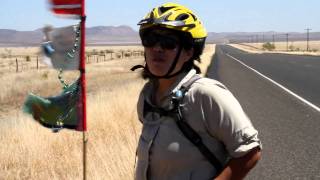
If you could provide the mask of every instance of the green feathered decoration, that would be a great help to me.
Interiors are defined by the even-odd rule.
[[[64,128],[73,129],[81,131],[82,129],[82,118],[81,109],[82,107],[81,98],[80,81],[79,79],[69,86],[65,86],[63,91],[60,95],[52,97],[45,97],[47,98],[40,97],[31,93],[28,96],[24,104],[23,108],[24,112],[32,115],[34,119],[44,126],[48,128],[52,128],[54,132],[58,132],[60,129]]]

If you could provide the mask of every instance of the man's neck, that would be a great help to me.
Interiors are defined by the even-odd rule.
[[[157,89],[157,93],[164,94],[172,85],[173,84],[174,84],[177,78],[176,76],[174,77],[173,77],[169,79],[159,79],[159,85]]]
[[[174,76],[174,77],[167,79],[159,79],[158,81],[158,85],[155,91],[155,99],[154,99],[156,103],[157,104],[159,105],[161,100],[164,96],[165,94],[172,85],[176,82],[177,78],[177,76]]]

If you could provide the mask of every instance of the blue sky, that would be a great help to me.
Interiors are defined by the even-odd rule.
[[[320,31],[320,9],[319,11],[320,4],[319,0],[247,0],[225,0],[221,1],[215,0],[172,0],[172,2],[180,3],[192,9],[201,19],[209,32],[246,32],[269,31],[294,32],[305,32],[305,28],[310,28],[314,31]],[[101,25],[106,26],[128,25],[136,30],[138,29],[137,22],[153,7],[169,1],[149,0],[86,0],[87,26],[89,27]],[[74,20],[68,20],[55,17],[48,9],[47,0],[0,0],[0,29],[32,30],[43,27],[46,24],[51,24],[57,27],[76,23]]]

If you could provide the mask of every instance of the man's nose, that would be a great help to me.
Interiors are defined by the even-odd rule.
[[[161,46],[160,42],[158,42],[151,48],[155,51],[162,51],[165,49]]]

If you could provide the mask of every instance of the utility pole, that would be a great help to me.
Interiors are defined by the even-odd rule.
[[[308,28],[304,30],[307,30],[307,51],[309,51],[309,31],[313,29]]]
[[[275,45],[275,34],[273,33],[272,37],[273,41],[273,45]]]
[[[284,34],[286,35],[286,39],[287,45],[286,43],[287,47],[287,52],[288,50],[288,45],[289,37],[289,33]]]

